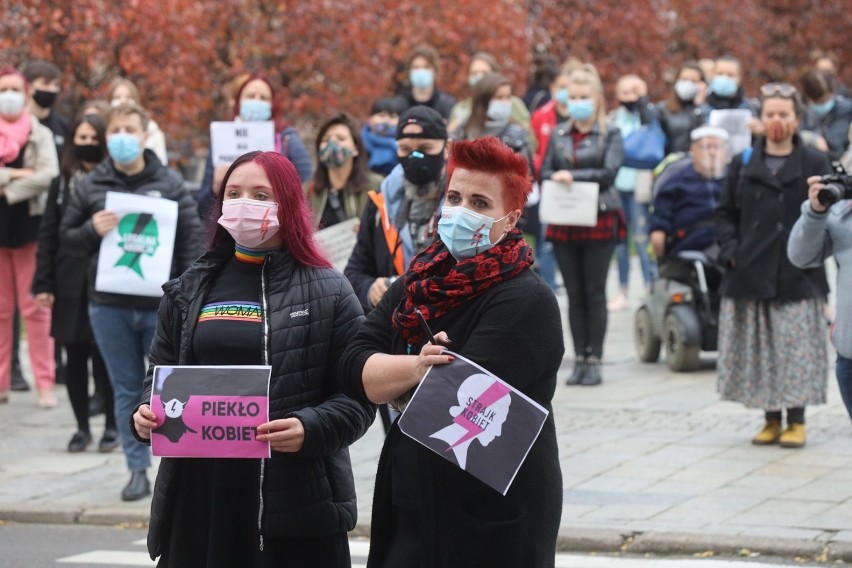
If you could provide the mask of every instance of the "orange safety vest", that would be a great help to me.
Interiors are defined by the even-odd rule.
[[[376,206],[379,212],[382,226],[389,252],[393,259],[393,264],[398,276],[404,274],[404,259],[403,252],[399,236],[397,231],[389,219],[385,203],[382,194],[371,189],[367,194]]]

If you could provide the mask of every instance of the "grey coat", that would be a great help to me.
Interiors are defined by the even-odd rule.
[[[832,328],[831,339],[839,354],[844,357],[852,359],[852,200],[843,200],[835,204],[825,213],[815,213],[807,200],[801,206],[801,215],[793,227],[788,242],[787,252],[791,263],[800,268],[820,268],[827,257],[834,255],[839,265],[836,289],[837,293],[837,316]]]

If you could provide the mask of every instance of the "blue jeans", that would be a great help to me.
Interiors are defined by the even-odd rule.
[[[89,315],[94,336],[108,371],[110,381],[113,387],[115,415],[124,454],[129,471],[142,471],[151,466],[151,459],[149,447],[136,441],[131,432],[130,419],[131,413],[141,400],[146,371],[145,359],[149,353],[157,319],[157,310],[125,308],[89,302]]]
[[[632,239],[640,261],[645,287],[649,289],[655,276],[655,267],[650,258],[647,251],[649,235],[648,231],[649,205],[635,203],[634,191],[618,191],[628,226],[627,242],[616,246],[616,257],[618,269],[620,286],[623,290],[628,288],[630,267],[629,248]]]
[[[836,365],[836,372],[840,393],[850,418],[852,418],[852,359],[848,359],[838,355]]]

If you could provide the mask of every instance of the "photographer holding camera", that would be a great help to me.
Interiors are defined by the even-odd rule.
[[[852,419],[852,178],[847,174],[839,172],[829,176],[813,176],[808,178],[808,200],[802,204],[801,215],[793,227],[788,242],[788,256],[792,264],[800,268],[821,267],[827,257],[834,255],[839,265],[836,289],[837,293],[837,315],[831,331],[831,339],[838,353],[836,371],[840,392],[848,413]]]

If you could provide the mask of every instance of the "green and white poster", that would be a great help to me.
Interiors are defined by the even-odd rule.
[[[129,295],[158,297],[162,295],[161,287],[170,277],[177,222],[178,204],[173,200],[116,192],[106,192],[105,210],[116,212],[119,218],[118,226],[104,236],[101,242],[95,285],[97,291]]]

